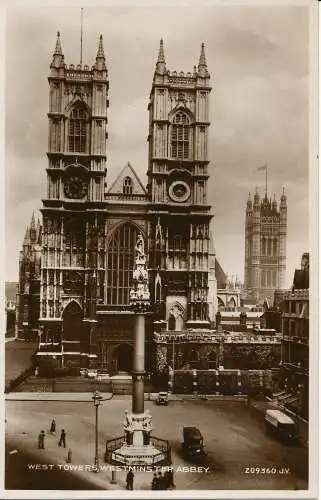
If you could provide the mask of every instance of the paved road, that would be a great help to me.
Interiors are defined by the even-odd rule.
[[[16,453],[11,453],[17,449],[14,441],[10,439],[6,441],[5,452],[6,456],[5,477],[5,490],[17,490],[21,489],[28,490],[101,490],[105,488],[97,486],[91,482],[60,470],[57,468],[49,468],[45,460],[35,454],[31,454],[25,451],[20,450]],[[36,463],[40,466],[37,470],[28,468],[28,464],[33,464]]]
[[[174,477],[178,489],[213,489],[217,490],[238,489],[264,489],[291,490],[307,488],[308,466],[308,450],[299,446],[286,446],[266,435],[262,417],[258,412],[242,403],[199,401],[171,402],[168,407],[159,407],[150,402],[146,402],[146,408],[150,408],[153,417],[154,435],[170,440],[173,451],[173,467],[193,465],[186,462],[181,454],[182,426],[197,425],[202,431],[207,452],[207,460],[205,465],[209,467],[209,472],[177,472]],[[58,433],[62,426],[67,430],[67,447],[73,450],[73,464],[91,464],[94,456],[94,410],[91,404],[79,402],[30,402],[6,401],[6,425],[7,437],[12,439],[38,454],[36,447],[37,434],[42,428],[47,431],[53,415],[56,419]],[[130,400],[116,398],[105,402],[99,411],[100,431],[100,455],[103,460],[105,440],[122,435],[122,425],[125,409],[130,409],[131,404]],[[42,454],[50,463],[57,462],[65,463],[66,451],[58,447],[56,438],[48,435],[46,439],[46,449]],[[139,473],[135,477],[137,488],[150,489],[151,473]],[[109,484],[111,474],[105,472],[97,475]],[[118,473],[118,484],[124,488],[124,473]],[[266,468],[272,473],[267,473]]]

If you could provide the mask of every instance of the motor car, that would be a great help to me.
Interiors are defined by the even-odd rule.
[[[163,405],[167,406],[168,404],[168,393],[166,392],[159,392],[156,399],[156,404],[159,405]]]
[[[280,410],[276,409],[267,409],[265,415],[264,419],[267,433],[273,435],[279,439],[283,441],[288,443],[292,443],[296,441],[298,437],[298,427],[294,420],[289,416]]]
[[[110,375],[108,373],[104,372],[102,372],[98,371],[97,376],[97,380],[99,381],[103,381],[110,380]]]
[[[183,452],[186,457],[194,459],[199,459],[205,456],[204,446],[204,440],[202,435],[200,431],[197,427],[183,427],[183,439],[182,448]]]
[[[87,377],[90,379],[96,379],[97,377],[97,373],[98,373],[96,369],[88,369],[87,373]]]

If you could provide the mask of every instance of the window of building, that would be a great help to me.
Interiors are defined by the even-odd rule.
[[[133,183],[131,178],[127,176],[124,180],[123,183],[123,194],[127,195],[131,195],[133,192]]]
[[[179,112],[175,115],[171,129],[171,157],[181,159],[187,159],[191,156],[190,139],[190,124],[189,119],[184,112]]]
[[[68,140],[69,152],[86,152],[87,125],[87,116],[85,110],[82,106],[78,105],[72,111],[70,115],[69,123]]]
[[[137,229],[130,223],[126,223],[118,228],[114,233],[109,243],[107,251],[107,261],[106,265],[107,269],[107,304],[114,305],[129,305],[129,293],[131,286],[134,264],[134,260],[135,246],[137,238]]]

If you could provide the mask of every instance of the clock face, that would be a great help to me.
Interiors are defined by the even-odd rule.
[[[88,186],[86,181],[82,178],[76,175],[73,175],[66,180],[64,190],[66,196],[70,198],[79,199],[83,198],[87,193],[87,190]]]
[[[183,202],[187,201],[190,196],[190,189],[188,185],[183,181],[176,181],[171,184],[169,188],[169,195],[172,200],[176,202]]]

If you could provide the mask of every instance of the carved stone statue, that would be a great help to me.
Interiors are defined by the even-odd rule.
[[[126,442],[127,445],[132,445],[133,443],[133,424],[131,415],[129,414],[128,410],[125,410],[124,429],[125,430]]]
[[[138,234],[137,240],[135,248],[136,254],[136,260],[142,261],[141,260],[145,259],[144,242],[142,234]]]
[[[150,443],[150,435],[152,428],[152,417],[148,409],[147,409],[145,413],[145,419],[143,423],[143,444],[145,445],[149,445]]]

